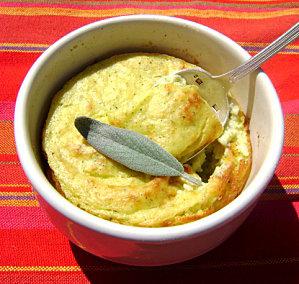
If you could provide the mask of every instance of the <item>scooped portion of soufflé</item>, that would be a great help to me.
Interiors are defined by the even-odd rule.
[[[244,116],[236,103],[231,103],[230,117],[223,129],[214,111],[201,96],[199,86],[189,85],[179,76],[168,76],[176,71],[195,66],[178,58],[160,54],[140,53],[133,53],[114,56],[91,66],[70,80],[54,97],[43,131],[42,145],[50,170],[49,178],[58,191],[62,193],[70,202],[82,209],[101,218],[122,224],[147,227],[157,227],[177,225],[196,220],[215,212],[237,197],[243,188],[249,175],[251,164],[251,147],[248,130]],[[131,170],[97,151],[83,138],[73,124],[78,116],[86,116],[110,125],[135,131],[146,136],[161,146],[180,161],[183,161],[214,140],[203,152],[184,165],[185,171],[202,181],[202,185],[195,185],[180,177],[158,177]]]

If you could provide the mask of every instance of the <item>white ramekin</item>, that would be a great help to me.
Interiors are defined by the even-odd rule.
[[[70,33],[49,47],[36,61],[26,76],[18,94],[15,111],[15,137],[18,155],[24,170],[38,196],[40,203],[46,210],[55,226],[73,242],[85,250],[99,256],[116,262],[134,265],[164,265],[183,261],[201,255],[218,245],[231,235],[245,219],[253,208],[259,197],[270,180],[280,157],[283,143],[283,115],[277,94],[269,78],[260,70],[237,83],[232,91],[250,121],[251,138],[253,146],[253,165],[250,177],[244,190],[235,200],[217,212],[200,220],[178,226],[159,228],[140,228],[113,223],[94,216],[76,207],[59,194],[49,182],[46,177],[41,160],[40,142],[42,126],[52,97],[65,81],[91,63],[112,54],[131,51],[143,51],[167,53],[199,64],[214,74],[222,73],[239,64],[250,57],[247,52],[229,38],[203,25],[177,18],[152,15],[136,15],[113,18],[92,23]]]

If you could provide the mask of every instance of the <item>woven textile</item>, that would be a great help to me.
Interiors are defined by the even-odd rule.
[[[0,283],[101,283],[136,282],[149,283],[157,282],[172,283],[184,283],[188,281],[206,281],[210,283],[232,281],[253,283],[283,281],[287,283],[299,283],[299,224],[298,220],[299,204],[299,41],[294,42],[264,65],[263,69],[269,76],[277,90],[282,103],[285,117],[285,139],[283,153],[275,174],[254,211],[247,220],[232,237],[219,247],[203,256],[187,262],[171,266],[154,268],[138,268],[110,263],[87,253],[73,245],[52,225],[43,209],[39,205],[23,172],[16,154],[13,133],[13,117],[15,101],[19,87],[31,65],[48,46],[67,33],[86,24],[108,17],[131,14],[156,14],[176,16],[206,25],[223,33],[237,42],[253,55],[299,20],[299,2],[278,0],[194,1],[175,0],[169,1],[126,1],[10,0],[0,2],[0,249]]]

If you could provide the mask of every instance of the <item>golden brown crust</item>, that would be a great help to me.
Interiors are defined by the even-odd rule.
[[[198,108],[199,110],[200,105],[202,102],[199,98],[198,94],[193,90],[183,94],[184,97],[185,95],[188,99],[188,100],[183,109],[183,117],[187,119],[190,124],[195,118],[195,112]]]

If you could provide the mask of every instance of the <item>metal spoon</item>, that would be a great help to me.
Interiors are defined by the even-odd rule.
[[[268,46],[260,52],[239,66],[228,72],[220,75],[213,75],[201,68],[186,69],[176,72],[175,75],[178,75],[184,78],[188,84],[198,85],[200,89],[202,89],[201,95],[215,111],[222,125],[225,125],[229,114],[229,106],[227,94],[229,90],[234,83],[259,67],[263,63],[277,53],[287,45],[296,39],[299,34],[299,22],[291,28]],[[188,159],[188,160],[195,156],[195,155]]]

